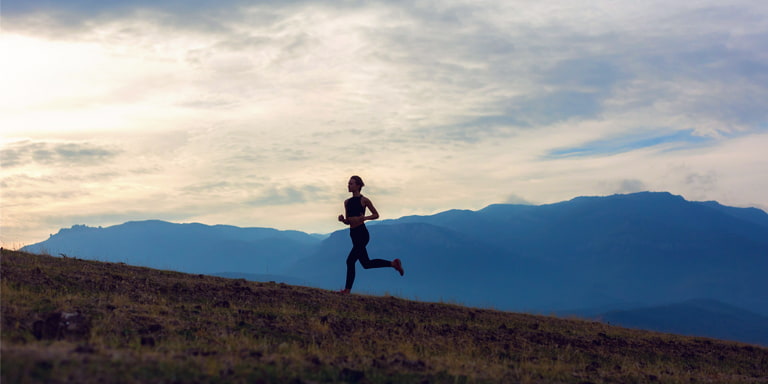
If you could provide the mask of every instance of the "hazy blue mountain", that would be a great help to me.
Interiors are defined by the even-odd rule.
[[[266,228],[243,228],[221,225],[211,226],[200,224],[177,224],[154,220],[132,222],[104,228],[98,228],[76,225],[69,229],[63,229],[43,242],[24,247],[25,251],[49,253],[53,255],[65,254],[74,257],[104,261],[118,262],[155,268],[207,274],[220,272],[237,271],[268,274],[281,274],[286,266],[309,254],[321,240],[314,236],[295,231],[282,231]]]
[[[702,336],[760,344],[768,347],[768,317],[757,314],[713,300],[691,300],[685,302],[630,310],[612,311],[597,317],[601,320],[614,325],[671,333],[695,336]]]
[[[768,215],[762,210],[755,208],[740,208],[724,206],[715,201],[709,201],[705,202],[698,203],[715,209],[732,216],[739,218],[746,221],[749,221],[764,227],[768,227]]]
[[[579,308],[617,308],[626,310],[705,298],[768,317],[768,214],[758,209],[725,207],[715,202],[690,202],[669,193],[644,193],[599,197],[580,197],[569,201],[545,205],[492,205],[478,211],[452,210],[429,216],[412,216],[370,223],[371,240],[368,249],[371,258],[402,259],[407,274],[403,278],[390,269],[359,271],[354,291],[378,294],[388,293],[426,301],[443,301],[508,310],[552,313]],[[143,221],[102,228],[78,226],[62,230],[45,241],[28,247],[24,250],[140,265],[196,273],[219,274],[265,281],[273,280],[332,289],[343,288],[346,258],[351,246],[347,229],[320,236],[295,231]]]
[[[444,250],[432,255],[430,265],[446,263],[463,266],[463,272],[484,276],[486,271],[475,267],[474,259],[493,253],[495,265],[509,275],[499,283],[508,289],[489,288],[496,280],[484,279],[488,290],[482,294],[500,307],[541,311],[613,305],[620,303],[657,303],[705,297],[740,306],[764,314],[768,311],[768,281],[764,277],[768,269],[768,216],[763,211],[715,206],[711,203],[690,202],[668,193],[639,193],[604,197],[583,197],[560,203],[540,206],[493,205],[479,211],[450,211],[431,216],[412,216],[384,222],[371,228],[373,239],[380,236],[373,232],[391,225],[428,224],[460,234],[462,238],[486,245],[485,250]],[[372,243],[370,254],[387,257],[394,254]],[[406,243],[398,242],[400,255],[412,253]],[[418,242],[429,245],[434,241],[424,236]],[[521,268],[502,267],[511,261]],[[404,258],[406,267],[411,258]]]

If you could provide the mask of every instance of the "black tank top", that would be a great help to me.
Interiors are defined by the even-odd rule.
[[[361,198],[363,196],[354,196],[349,199],[345,202],[346,214],[347,217],[352,217],[363,216],[366,208],[362,205]]]

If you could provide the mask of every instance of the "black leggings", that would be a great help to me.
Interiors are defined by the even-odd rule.
[[[353,285],[355,277],[355,262],[359,260],[364,269],[389,267],[393,266],[390,261],[381,259],[370,260],[366,248],[370,238],[369,233],[365,225],[361,225],[350,229],[350,238],[351,236],[353,246],[346,261],[347,266],[346,283],[345,289],[351,289]]]

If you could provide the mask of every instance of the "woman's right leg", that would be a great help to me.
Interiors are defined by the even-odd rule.
[[[357,260],[356,248],[354,247],[350,252],[346,262],[347,267],[345,288],[348,292],[352,287],[354,282],[355,276],[355,264]]]
[[[350,229],[350,235],[353,246],[346,261],[347,269],[345,289],[347,290],[351,290],[355,277],[355,264],[358,259],[368,259],[367,252],[365,247],[369,241],[370,237],[366,227],[364,225]]]

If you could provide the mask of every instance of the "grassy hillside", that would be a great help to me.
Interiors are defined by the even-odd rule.
[[[695,382],[768,383],[768,349],[743,344],[623,329],[593,322],[466,308],[456,305],[413,302],[392,297],[346,296],[317,289],[186,274],[116,264],[28,254],[2,250],[2,316],[2,383],[73,382],[211,383],[216,382],[249,383],[282,382],[309,383],[338,382],[384,383],[464,383],[489,382],[614,383],[652,382],[687,383]]]

